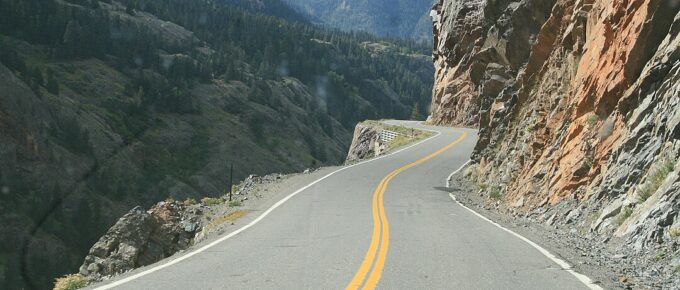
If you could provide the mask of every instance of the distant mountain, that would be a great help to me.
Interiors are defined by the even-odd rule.
[[[330,26],[346,30],[364,30],[382,36],[388,36],[412,39],[421,42],[429,43],[432,39],[432,24],[429,14],[433,4],[433,0],[284,0],[304,13],[311,15],[314,19]]]
[[[49,289],[55,276],[76,271],[90,246],[124,213],[136,205],[147,206],[170,197],[181,199],[217,195],[226,191],[229,164],[235,164],[235,180],[251,174],[300,171],[307,168],[343,162],[355,123],[368,118],[407,118],[415,105],[425,109],[431,95],[433,68],[428,48],[408,42],[389,42],[366,33],[350,33],[309,25],[301,14],[276,1],[218,0],[0,0],[0,226],[0,289]]]
[[[282,18],[286,20],[299,22],[310,23],[310,19],[314,17],[292,7],[282,0],[218,0],[220,3],[237,6],[249,12],[256,12]]]

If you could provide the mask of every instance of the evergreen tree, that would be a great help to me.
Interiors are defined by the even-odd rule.
[[[421,120],[421,118],[420,107],[418,103],[415,103],[413,106],[410,118],[412,120]]]
[[[59,85],[55,77],[54,72],[52,69],[48,69],[47,72],[47,82],[46,87],[49,93],[56,95],[59,95]]]
[[[38,86],[43,86],[44,84],[44,79],[42,71],[37,67],[34,67],[31,71],[31,82],[35,85],[36,89]]]

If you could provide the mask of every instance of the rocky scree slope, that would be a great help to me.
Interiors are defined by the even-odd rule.
[[[652,266],[641,267],[636,275],[640,278],[657,276],[663,272],[668,278],[680,272],[680,216],[680,40],[680,1],[670,0],[571,0],[473,1],[441,0],[434,7],[435,46],[434,51],[436,77],[430,121],[441,124],[479,127],[480,138],[473,154],[475,163],[472,175],[489,196],[499,200],[498,205],[509,212],[557,225],[561,224],[578,229],[578,233],[607,244],[611,237],[623,241],[619,251],[647,256]]]

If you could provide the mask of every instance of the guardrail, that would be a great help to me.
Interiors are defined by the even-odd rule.
[[[381,133],[380,137],[383,142],[390,142],[400,135],[399,133],[393,131],[387,130],[383,130]]]

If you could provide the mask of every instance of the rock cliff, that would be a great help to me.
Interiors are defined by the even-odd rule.
[[[201,210],[196,206],[187,206],[176,201],[168,202],[163,201],[157,204],[147,211],[138,206],[133,209],[124,216],[103,236],[99,240],[90,250],[80,270],[81,274],[95,281],[151,264],[186,248],[192,244],[195,233],[202,228],[200,221]]]
[[[379,126],[365,123],[360,123],[356,125],[352,141],[347,155],[346,162],[355,162],[370,157],[379,155],[376,151],[376,147],[380,153],[380,135],[383,129]]]
[[[680,136],[680,0],[636,0],[620,1],[598,0],[524,0],[520,1],[498,0],[441,0],[433,7],[435,79],[431,121],[441,124],[479,127],[480,138],[473,155],[475,179],[489,191],[501,191],[503,207],[510,212],[541,218],[556,215],[550,222],[567,223],[592,235],[620,237],[633,252],[640,253],[661,247],[677,253],[677,245],[680,234],[680,180],[679,176]],[[571,206],[557,206],[568,202]]]

